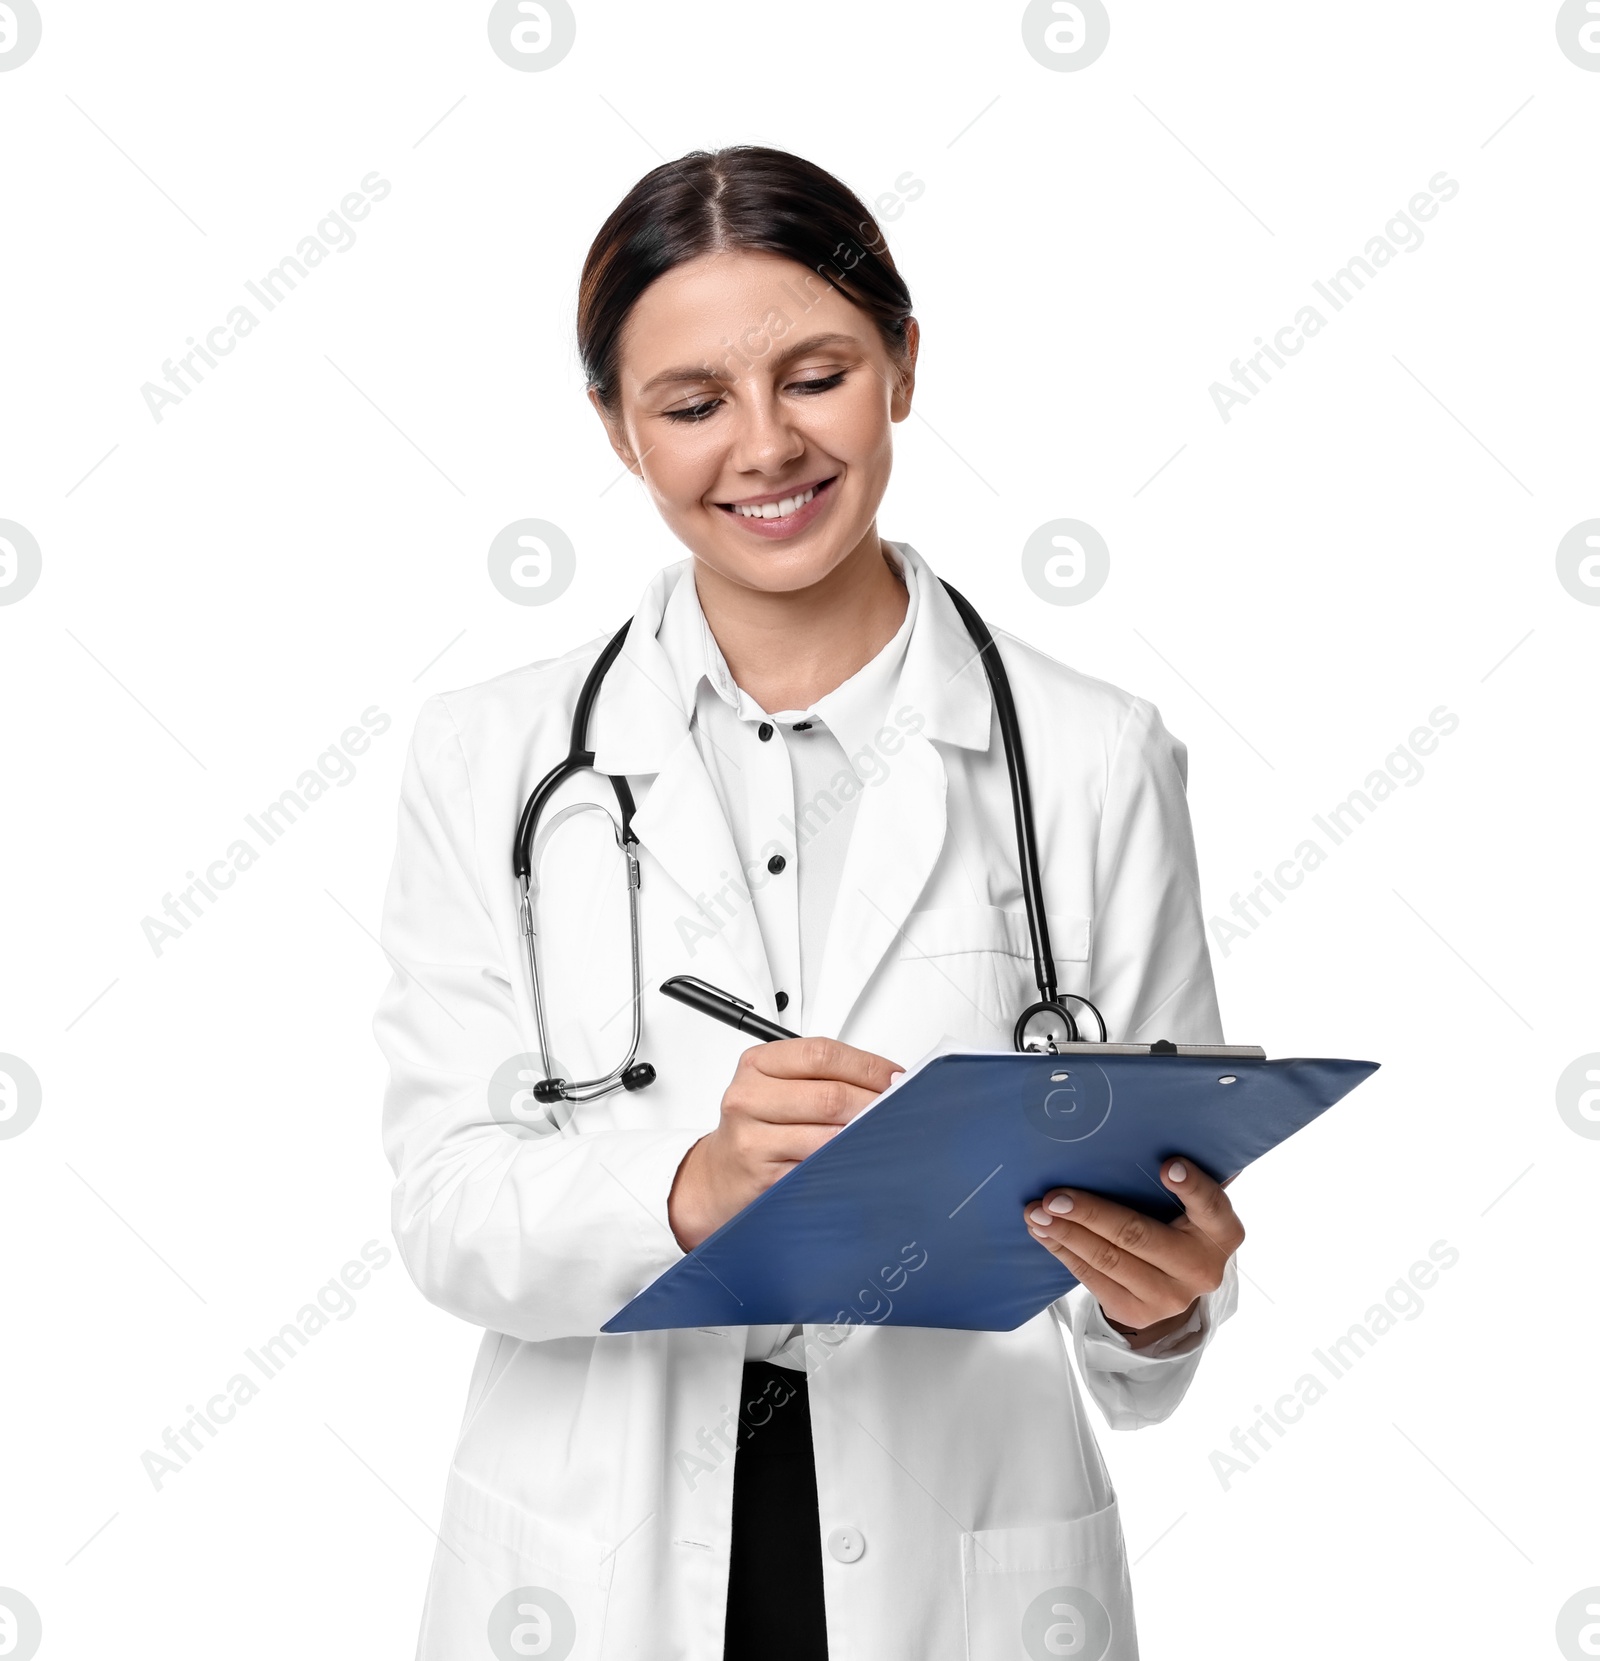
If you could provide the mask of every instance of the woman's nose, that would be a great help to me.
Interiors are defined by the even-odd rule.
[[[777,472],[803,454],[806,447],[805,438],[793,416],[785,410],[774,392],[764,391],[756,395],[739,400],[735,406],[730,459],[735,468],[755,472]]]

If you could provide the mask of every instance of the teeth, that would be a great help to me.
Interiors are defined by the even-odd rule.
[[[814,486],[799,495],[785,498],[777,502],[756,506],[734,506],[733,510],[737,515],[749,518],[776,518],[791,514],[810,501],[817,494]]]

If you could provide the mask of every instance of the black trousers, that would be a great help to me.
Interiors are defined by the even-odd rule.
[[[753,1360],[744,1364],[734,1476],[731,1558],[723,1661],[827,1661],[818,1502],[806,1376],[800,1371]]]

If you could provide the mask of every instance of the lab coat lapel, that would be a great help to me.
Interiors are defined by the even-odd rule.
[[[604,680],[590,719],[589,737],[599,771],[628,776],[640,804],[632,822],[643,851],[640,902],[646,917],[668,917],[655,939],[665,943],[669,957],[645,964],[652,985],[674,974],[690,973],[769,1009],[773,993],[771,972],[735,844],[712,782],[694,740],[680,682],[657,636],[665,606],[677,581],[692,581],[687,560],[658,572],[646,589],[622,648]],[[663,875],[678,892],[662,892]]]
[[[909,543],[890,542],[900,559],[914,570],[918,586],[918,612],[891,705],[893,712],[908,712],[919,730],[909,735],[902,751],[885,757],[886,775],[881,782],[863,785],[826,946],[816,1002],[805,1018],[808,1032],[842,1037],[852,1013],[885,956],[904,938],[906,923],[940,860],[947,834],[948,749],[986,750],[991,741],[993,699],[978,651],[936,574]]]
[[[675,908],[670,926],[658,933],[678,946],[669,965],[657,965],[660,978],[682,973],[695,975],[755,1003],[758,1009],[770,1010],[773,992],[770,966],[736,847],[712,782],[691,733],[687,729],[645,795],[633,821],[641,846],[680,892],[664,901],[644,887],[656,876],[647,863],[640,892],[643,904]],[[740,971],[736,983],[718,963],[726,953]]]
[[[880,783],[866,785],[858,805],[824,952],[815,1008],[806,1013],[806,1032],[839,1037],[874,970],[904,934],[905,922],[938,862],[945,841],[947,776],[943,756],[924,736],[911,735]]]
[[[863,786],[826,945],[816,1004],[803,1022],[809,1033],[841,1035],[870,978],[896,942],[938,862],[946,838],[946,765],[939,745],[984,749],[991,742],[992,698],[975,646],[934,572],[909,543],[889,544],[917,572],[919,609],[892,705],[920,717],[921,728],[890,758],[883,781]],[[668,936],[684,943],[680,961],[648,970],[653,976],[692,973],[769,1009],[773,993],[771,970],[730,829],[689,728],[689,715],[657,633],[672,585],[688,576],[690,561],[683,561],[653,578],[592,712],[590,739],[600,771],[653,777],[633,822],[643,847],[680,892],[665,903],[647,889],[640,893],[644,908],[676,903],[677,911]],[[742,973],[742,987],[717,978]],[[645,884],[656,875],[646,861]]]

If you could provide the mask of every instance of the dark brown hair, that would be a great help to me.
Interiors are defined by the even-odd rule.
[[[910,294],[895,265],[876,220],[854,192],[827,171],[789,152],[740,144],[713,151],[693,151],[642,176],[613,211],[593,240],[583,267],[577,311],[577,344],[588,381],[609,413],[617,412],[619,341],[634,302],[655,279],[683,263],[713,251],[745,249],[786,257],[813,271],[874,319],[893,362],[906,361],[906,321],[912,312]]]

